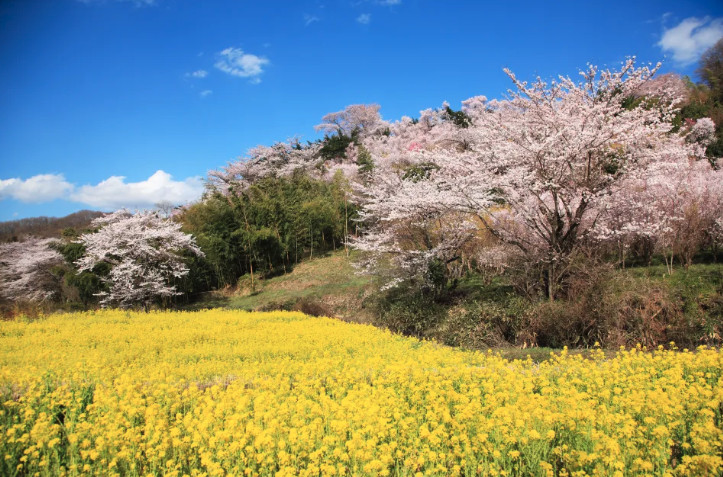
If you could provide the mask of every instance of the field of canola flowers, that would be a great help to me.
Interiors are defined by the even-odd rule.
[[[692,352],[631,350],[610,359],[598,350],[586,358],[564,354],[540,365],[527,361],[507,361],[492,354],[467,352],[397,336],[372,327],[284,312],[254,313],[215,310],[191,313],[174,312],[140,313],[109,311],[52,316],[36,322],[0,322],[0,475],[58,475],[277,476],[398,475],[615,476],[720,475],[722,467],[721,380],[723,353],[705,348]]]

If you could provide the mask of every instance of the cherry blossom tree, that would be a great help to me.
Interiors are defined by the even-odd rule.
[[[700,149],[696,151],[696,156],[703,157],[705,153],[705,148],[715,140],[715,128],[716,126],[712,119],[708,118],[701,118],[694,123],[689,129],[689,131],[686,136],[686,139],[689,143],[697,145]]]
[[[684,80],[677,73],[667,73],[658,75],[642,84],[633,92],[634,97],[649,97],[657,98],[661,96],[671,98],[678,98],[679,101],[684,101],[688,99],[689,92]]]
[[[376,104],[353,104],[340,111],[326,114],[322,119],[323,122],[315,127],[317,131],[325,132],[328,136],[321,142],[302,144],[298,136],[270,146],[260,145],[249,150],[246,155],[237,159],[221,169],[208,171],[208,183],[211,189],[227,194],[234,189],[239,193],[262,178],[270,176],[280,177],[289,176],[298,171],[302,171],[313,178],[332,181],[336,172],[340,170],[343,175],[353,181],[360,182],[359,167],[365,167],[364,163],[356,163],[359,158],[365,158],[368,153],[358,142],[362,139],[383,136],[390,125],[379,114],[380,106]],[[332,156],[323,154],[325,144],[335,138],[335,134],[345,138],[342,149]]]
[[[181,253],[186,252],[203,257],[203,253],[197,246],[192,236],[181,232],[181,225],[161,216],[158,211],[145,211],[132,214],[126,208],[95,220],[91,224],[100,229],[95,233],[83,234],[78,241],[86,247],[86,253],[76,264],[80,271],[91,270],[98,264],[104,262],[113,266],[106,280],[110,287],[110,293],[103,294],[102,306],[115,305],[126,308],[141,304],[147,309],[154,300],[179,295],[172,282],[187,275],[190,271],[185,265]]]
[[[388,274],[389,286],[410,279],[421,280],[429,286],[434,286],[430,281],[430,265],[444,264],[452,279],[475,259],[479,264],[478,247],[490,237],[480,236],[478,219],[468,213],[459,213],[460,209],[450,202],[451,196],[440,190],[434,179],[440,175],[440,158],[435,155],[441,151],[455,155],[467,153],[472,140],[471,129],[453,124],[448,114],[449,105],[445,102],[441,108],[421,110],[419,121],[404,116],[400,121],[389,124],[389,134],[365,137],[361,145],[373,155],[373,173],[370,179],[357,186],[357,198],[364,206],[362,219],[369,229],[363,237],[355,241],[355,247],[367,253],[360,264],[364,269],[379,275],[378,260],[382,254],[389,256],[394,268],[385,270]]]
[[[714,222],[711,226],[710,230],[710,234],[715,245],[719,247],[723,245],[723,216]]]
[[[669,273],[673,272],[674,260],[677,256],[686,267],[692,263],[693,256],[704,246],[717,219],[722,216],[723,204],[723,171],[714,170],[706,160],[687,159],[677,164],[668,164],[664,167],[651,168],[646,176],[626,180],[615,194],[610,197],[600,215],[594,235],[599,239],[616,242],[620,248],[623,264],[625,250],[636,241],[644,240],[653,249],[663,254]]]
[[[318,161],[318,152],[320,147],[317,143],[306,146],[301,145],[299,139],[295,137],[288,140],[284,143],[279,142],[270,147],[261,145],[255,147],[249,150],[246,156],[230,163],[219,170],[208,171],[208,181],[212,188],[225,194],[233,188],[245,189],[259,179],[271,175],[280,177],[290,175],[299,170],[312,171]]]
[[[506,99],[489,101],[482,96],[463,101],[463,110],[472,122],[468,128],[449,129],[439,117],[429,114],[425,119],[433,140],[427,139],[422,147],[400,147],[395,128],[387,142],[373,141],[368,146],[377,165],[365,204],[365,218],[370,225],[369,234],[357,244],[363,250],[380,253],[412,249],[395,231],[404,222],[418,223],[421,217],[440,217],[453,213],[474,217],[479,227],[514,249],[526,260],[542,264],[545,269],[548,298],[553,299],[569,260],[583,240],[591,236],[608,204],[634,179],[645,177],[653,168],[678,167],[699,154],[696,144],[670,132],[672,119],[679,101],[680,88],[657,84],[655,98],[642,96],[636,108],[628,108],[627,98],[636,97],[653,78],[659,67],[638,67],[631,58],[618,71],[604,70],[589,66],[578,83],[567,76],[548,83],[539,78],[530,85],[506,70],[515,87]],[[410,167],[425,170],[423,175],[409,173]],[[407,125],[405,133],[418,125]]]
[[[52,267],[63,264],[63,258],[52,246],[59,242],[54,239],[44,239],[33,237],[29,237],[23,241],[0,244],[0,296],[11,301],[43,301],[54,297],[60,291],[60,280],[51,273]]]
[[[687,269],[691,265],[694,256],[710,239],[710,231],[723,215],[723,171],[712,169],[707,161],[693,161],[674,178],[668,178],[668,182],[678,185],[673,194],[657,196],[656,205],[667,207],[664,221],[669,223],[667,235],[663,235],[661,250],[666,257],[670,253],[669,270],[672,274],[673,259],[676,255]]]
[[[678,160],[661,161],[649,165],[645,173],[623,179],[602,207],[595,232],[596,238],[616,242],[620,249],[623,265],[625,249],[635,242],[643,240],[664,255],[669,273],[673,271],[674,258],[678,256],[686,267],[692,263],[693,256],[709,238],[709,231],[721,213],[723,206],[723,172],[713,169],[708,161],[703,160],[706,146],[713,140],[715,126],[709,118],[703,118],[685,128],[681,133],[688,148],[689,156],[678,156]]]
[[[337,133],[341,135],[351,136],[353,132],[357,132],[363,137],[376,133],[387,127],[387,124],[382,118],[379,112],[381,106],[377,104],[356,104],[345,107],[345,109],[337,112],[329,113],[322,117],[322,123],[314,127],[316,131],[332,134]]]

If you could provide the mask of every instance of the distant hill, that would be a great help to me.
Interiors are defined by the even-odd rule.
[[[82,210],[63,217],[38,217],[26,218],[10,221],[0,222],[0,242],[7,242],[19,239],[23,237],[31,235],[41,237],[59,237],[62,230],[68,227],[73,227],[77,229],[81,229],[89,226],[92,220],[105,214],[103,212],[87,210]]]

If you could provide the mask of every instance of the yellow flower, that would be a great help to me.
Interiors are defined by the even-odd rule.
[[[252,313],[224,310],[139,313],[109,310],[97,312],[50,316],[34,323],[0,322],[0,435],[0,449],[11,468],[24,475],[134,474],[163,468],[167,475],[209,476],[216,475],[377,475],[461,475],[469,470],[482,475],[553,475],[555,470],[542,456],[563,461],[572,475],[591,468],[601,475],[652,473],[657,462],[668,462],[671,447],[684,453],[670,475],[713,476],[723,472],[720,448],[723,437],[716,415],[721,401],[723,352],[705,348],[693,352],[622,350],[613,358],[595,350],[588,360],[577,354],[559,353],[540,365],[528,360],[510,362],[493,353],[466,352],[398,336],[376,328],[288,312]]]

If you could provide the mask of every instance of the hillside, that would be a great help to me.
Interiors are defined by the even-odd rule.
[[[70,227],[81,229],[87,227],[93,219],[105,214],[99,211],[82,210],[63,217],[49,217],[43,216],[39,217],[25,218],[17,220],[0,222],[0,242],[7,242],[26,236],[35,236],[43,238],[58,238],[63,229]]]
[[[357,275],[352,263],[354,255],[348,259],[343,251],[328,254],[322,257],[302,262],[294,267],[289,273],[266,279],[256,280],[255,290],[251,290],[251,281],[248,275],[241,278],[238,287],[210,293],[203,300],[190,306],[191,309],[218,307],[251,311],[288,310],[299,310],[310,314],[330,316],[353,322],[362,322],[369,321],[368,312],[363,309],[363,300],[374,290],[374,285],[370,277]]]

